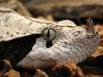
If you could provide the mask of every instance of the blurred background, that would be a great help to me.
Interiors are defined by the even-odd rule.
[[[77,65],[73,63],[70,63],[69,66],[63,65],[65,66],[61,66],[55,67],[55,70],[46,70],[46,74],[47,72],[50,77],[103,77],[103,0],[0,0],[0,7],[6,7],[10,8],[14,10],[20,14],[24,16],[34,17],[37,18],[46,19],[52,21],[58,21],[62,20],[67,19],[74,21],[77,25],[85,24],[85,20],[90,17],[93,19],[95,26],[96,31],[99,33],[100,39],[100,46],[98,48],[88,59],[81,63]],[[21,77],[48,77],[45,73],[39,70],[40,71],[37,71],[36,75],[32,76],[31,74],[27,72],[23,72],[21,75]],[[7,77],[20,77],[16,75],[14,71],[7,73]],[[14,73],[13,74],[13,75],[10,74]],[[1,70],[0,73],[1,75]]]
[[[96,24],[101,23],[99,24],[103,23],[102,19],[103,17],[103,0],[0,0],[0,6],[7,7],[8,7],[15,10],[19,13],[25,16],[40,17],[47,18],[45,19],[53,20],[57,21],[65,19],[70,19],[72,20],[79,25],[82,24],[86,23],[84,21],[84,20],[89,17],[92,17],[95,23]]]

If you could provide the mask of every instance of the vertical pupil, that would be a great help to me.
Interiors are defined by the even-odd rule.
[[[50,33],[50,29],[48,29],[47,36],[47,37],[49,41]]]
[[[56,37],[56,31],[54,29],[50,28],[45,28],[42,33],[43,38],[46,40],[46,47],[48,48],[52,46],[52,42]]]
[[[54,29],[50,28],[46,28],[42,31],[42,35],[45,40],[49,41],[53,41],[56,37],[56,31]]]

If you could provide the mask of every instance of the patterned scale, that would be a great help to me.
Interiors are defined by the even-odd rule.
[[[58,22],[54,22],[43,20],[26,17],[24,17],[20,15],[8,8],[5,10],[2,8],[0,8],[0,49],[0,55],[2,56],[1,59],[10,59],[13,63],[18,65],[19,66],[36,68],[39,67],[45,67],[53,65],[57,63],[63,63],[68,62],[72,59],[75,63],[78,63],[84,60],[94,52],[98,46],[99,42],[99,37],[97,33],[96,33],[94,29],[94,25],[92,23],[91,19],[88,20],[88,22],[87,26],[78,26],[73,22],[69,20],[66,20]],[[46,43],[52,43],[51,46],[49,46],[47,47],[48,44]],[[6,48],[8,49],[5,49]],[[6,54],[7,53],[9,54]],[[12,56],[14,57],[11,57]]]

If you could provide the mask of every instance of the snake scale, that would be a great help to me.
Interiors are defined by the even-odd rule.
[[[10,45],[12,46],[10,41],[21,38],[25,38],[27,39],[29,37],[35,40],[35,43],[32,44],[31,50],[25,51],[19,51],[19,54],[9,56],[7,55],[4,57],[3,58],[3,59],[7,58],[7,56],[12,58],[11,56],[14,56],[13,59],[14,63],[16,61],[15,57],[20,57],[22,53],[27,53],[19,60],[17,61],[20,61],[16,63],[19,66],[27,67],[31,67],[35,68],[49,66],[53,65],[57,63],[64,63],[68,62],[72,59],[76,64],[84,60],[94,52],[92,51],[95,51],[99,44],[99,35],[95,32],[93,22],[90,20],[88,20],[88,24],[85,26],[77,26],[74,22],[69,20],[65,20],[58,22],[53,22],[40,19],[37,19],[28,17],[24,17],[18,14],[14,11],[8,8],[0,8],[0,41],[1,41],[0,45],[2,48],[2,42],[9,42],[9,44],[7,44],[9,47],[10,50]],[[15,53],[15,49],[11,51],[10,51],[3,49],[4,52],[2,52],[3,55],[7,53],[5,52],[11,53]],[[27,43],[27,46],[29,46],[29,40]],[[19,46],[18,42],[16,46]],[[49,46],[47,45],[52,44]],[[0,53],[1,57],[3,57],[2,56]],[[38,37],[35,36],[39,35],[38,36]],[[26,43],[24,42],[23,42],[24,44]],[[1,49],[0,52],[2,51]],[[15,45],[14,46],[15,48]]]

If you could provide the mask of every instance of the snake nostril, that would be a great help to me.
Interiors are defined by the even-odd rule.
[[[87,38],[89,38],[89,39],[94,37],[94,34],[87,34]]]

